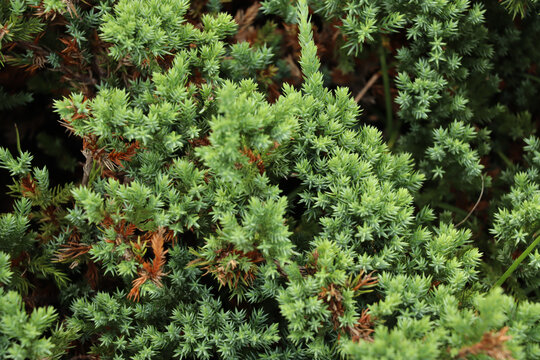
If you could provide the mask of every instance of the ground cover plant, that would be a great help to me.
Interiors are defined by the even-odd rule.
[[[540,124],[540,49],[540,3],[535,0],[474,1],[470,0],[267,0],[263,1],[173,0],[0,0],[0,81],[2,200],[0,219],[0,359],[539,359],[540,351],[540,140],[535,133]]]

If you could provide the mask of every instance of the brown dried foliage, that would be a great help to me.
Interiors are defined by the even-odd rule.
[[[137,228],[134,224],[128,222],[124,219],[120,220],[120,222],[116,223],[114,221],[108,214],[104,219],[101,224],[104,228],[108,228],[113,227],[117,235],[115,240],[108,240],[108,242],[113,242],[117,245],[124,243],[129,243]]]
[[[88,261],[87,266],[87,270],[85,274],[85,277],[93,290],[97,289],[99,280],[99,272],[97,267],[93,261]]]
[[[331,313],[332,318],[332,322],[335,330],[340,329],[341,325],[339,318],[343,316],[345,312],[345,310],[342,302],[343,298],[342,294],[338,286],[332,283],[327,287],[323,287],[318,295],[320,299],[324,301],[327,305]]]
[[[373,271],[368,274],[365,274],[363,270],[355,280],[354,280],[352,284],[349,284],[354,291],[358,291],[362,288],[369,288],[375,286],[378,282],[377,278],[373,276]]]
[[[2,50],[9,51],[7,52],[13,51],[19,48],[26,51],[32,51],[33,55],[30,63],[28,60],[21,60],[21,58],[15,55],[4,55],[6,62],[10,63],[16,67],[22,69],[29,75],[33,75],[40,69],[44,68],[46,64],[49,53],[45,50],[36,44],[38,40],[39,36],[35,39],[35,42],[25,41],[12,42],[7,44],[2,47]]]
[[[139,270],[137,278],[132,281],[132,288],[127,297],[132,300],[138,301],[140,296],[140,288],[146,281],[150,280],[157,286],[162,286],[161,279],[166,274],[162,271],[166,261],[165,256],[168,250],[164,250],[165,232],[165,228],[159,228],[156,232],[152,233],[151,242],[151,246],[154,254],[154,258],[151,263],[148,261],[143,261],[142,266]]]
[[[219,282],[221,286],[227,285],[231,288],[237,288],[238,284],[240,280],[247,285],[251,284],[255,278],[257,268],[256,264],[260,263],[264,261],[262,254],[256,249],[246,253],[236,249],[235,250],[232,244],[227,247],[216,251],[217,257],[212,260],[208,260],[201,258],[196,259],[187,264],[190,266],[201,266],[202,269],[207,271],[203,275],[211,274],[215,276]],[[243,271],[238,266],[238,262],[235,258],[241,259],[243,258],[252,264],[249,270]]]
[[[256,154],[253,150],[248,148],[249,147],[244,147],[241,151],[241,153],[247,156],[249,160],[249,164],[255,164],[259,171],[261,175],[265,172],[265,168],[263,159],[262,158],[261,154]],[[280,144],[278,142],[274,141],[273,146],[270,151],[265,154],[266,156],[270,155],[272,151],[278,148]],[[242,164],[237,164],[238,169],[242,168]]]
[[[247,148],[246,146],[242,151],[242,153],[246,155],[249,159],[249,164],[255,163],[261,175],[265,172],[264,162],[263,161],[260,154],[255,155],[255,154],[252,150]]]
[[[247,41],[253,36],[249,36],[254,32],[250,28],[258,14],[261,5],[257,2],[256,2],[245,10],[238,10],[234,19],[238,25],[238,31],[234,38],[238,42]]]
[[[28,175],[26,176],[21,179],[21,193],[23,197],[31,197],[35,194],[37,190],[36,185],[33,179],[30,174],[26,174]]]
[[[70,260],[74,260],[83,255],[87,253],[91,250],[92,246],[76,241],[70,241],[66,244],[62,244],[60,249],[56,256],[58,262],[62,262]],[[78,264],[76,261],[74,264]]]
[[[368,313],[368,309],[364,309],[360,317],[355,325],[351,327],[347,327],[346,330],[351,338],[352,342],[358,342],[361,340],[372,342],[373,341],[372,334],[374,332],[373,328],[374,324],[370,314]]]
[[[75,65],[85,60],[84,59],[78,47],[76,39],[73,37],[65,37],[58,40],[65,45],[64,49],[60,51],[59,55],[64,61],[66,65]]]
[[[322,288],[318,295],[320,299],[326,303],[331,313],[331,320],[335,330],[339,330],[339,337],[343,333],[348,334],[352,341],[357,342],[361,340],[373,342],[371,335],[374,332],[373,327],[373,321],[367,309],[363,310],[361,315],[357,322],[354,326],[343,326],[339,319],[345,315],[345,308],[343,302],[343,297],[340,286],[332,283],[328,286]],[[362,272],[355,280],[352,284],[348,283],[344,286],[356,292],[363,288],[369,288],[374,286],[379,281],[371,274],[365,274]]]
[[[322,27],[319,32],[316,28],[313,29],[314,41],[317,46],[317,54],[319,58],[323,61],[330,62],[334,60],[336,51],[339,47],[336,43],[340,33],[339,27],[343,23],[339,20],[334,20],[328,23],[323,23]]]
[[[62,81],[68,82],[76,89],[82,92],[89,97],[93,95],[93,87],[97,84],[97,80],[93,78],[91,69],[84,57],[79,47],[75,38],[70,36],[71,37],[59,38],[60,42],[65,45],[64,49],[59,52],[58,54],[63,61],[61,65]]]
[[[59,251],[55,255],[57,262],[66,262],[71,261],[70,268],[74,268],[78,266],[80,262],[79,258],[88,253],[92,248],[92,246],[81,242],[81,235],[79,231],[76,227],[71,228],[67,228],[65,232],[69,232],[68,243],[62,245]],[[85,276],[88,280],[92,288],[96,288],[97,284],[98,274],[97,268],[91,260],[86,259],[86,261],[88,268]]]
[[[8,28],[8,24],[7,23],[2,27],[0,29],[0,43],[1,41],[5,35],[9,33],[10,32]]]
[[[209,142],[208,136],[204,136],[206,137],[192,139],[187,141],[192,145],[193,148],[202,146],[206,146],[210,145],[210,140]]]
[[[482,338],[478,343],[462,348],[459,352],[457,356],[458,359],[465,359],[467,356],[472,355],[484,354],[496,360],[513,360],[511,353],[505,346],[505,343],[512,338],[506,334],[509,329],[508,327],[503,327],[500,331],[496,332],[490,331],[484,334]]]
[[[122,161],[124,161],[129,162],[136,153],[136,150],[140,149],[141,147],[138,141],[135,141],[135,142],[128,145],[126,150],[122,151],[118,151],[114,150],[112,151],[107,155],[108,159],[118,166],[124,167],[123,163],[122,165]]]
[[[122,151],[112,150],[111,152],[107,152],[104,147],[97,146],[98,138],[92,134],[90,136],[83,138],[83,148],[82,152],[86,158],[86,163],[84,167],[84,172],[83,185],[85,185],[88,179],[94,160],[101,168],[101,176],[117,179],[119,179],[126,174],[118,169],[125,166],[122,162],[129,162],[136,154],[138,149],[142,148],[138,140],[133,143],[125,143],[126,149]],[[128,181],[125,177],[124,181]]]
[[[74,112],[70,119],[63,118],[59,121],[62,126],[66,128],[72,133],[74,133],[74,129],[71,124],[71,122],[77,120],[81,119],[85,119],[88,117],[87,112],[89,111],[83,112],[79,112],[76,105],[74,103],[73,99],[70,99],[70,105],[67,106],[67,109],[73,110]],[[90,149],[93,151],[97,151],[97,136],[91,136],[83,138],[83,153],[85,149]],[[82,104],[88,111],[87,104],[88,98],[84,97]]]
[[[43,5],[43,1],[38,5],[34,6],[33,4],[29,6],[35,9],[34,14],[39,17],[43,17],[45,19],[50,21],[55,20],[57,16],[60,16],[64,14],[63,12],[58,12],[50,10],[51,11],[46,11]],[[67,12],[73,17],[79,17],[79,16],[74,5],[74,0],[61,0],[66,6]]]
[[[311,261],[304,266],[300,266],[300,273],[304,276],[313,275],[317,272],[318,262],[319,255],[317,250],[315,250],[312,255],[312,257]]]

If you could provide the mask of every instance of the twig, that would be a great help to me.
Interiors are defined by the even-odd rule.
[[[82,186],[86,186],[88,184],[90,173],[92,169],[93,165],[93,161],[94,159],[89,149],[86,149],[82,151],[82,152],[86,159],[85,163],[83,167],[83,173]]]
[[[277,267],[277,269],[280,275],[288,280],[289,280],[288,274],[287,274],[281,266],[279,262],[279,261],[274,259],[274,262]]]
[[[365,85],[357,95],[354,100],[358,103],[365,95],[367,92],[374,84],[378,79],[380,77],[380,73],[378,72],[374,73]]]
[[[471,210],[469,212],[466,217],[457,224],[456,227],[458,227],[464,223],[472,214],[475,210],[479,204],[482,198],[484,190],[484,176],[481,177],[482,181],[482,185],[480,194],[475,204]]]

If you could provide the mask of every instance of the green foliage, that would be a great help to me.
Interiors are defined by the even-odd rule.
[[[168,268],[169,277],[161,289],[154,287],[149,300],[138,305],[126,299],[125,293],[119,292],[112,294],[100,292],[90,299],[79,299],[72,304],[73,316],[69,321],[70,328],[80,329],[85,342],[95,335],[100,339],[92,346],[92,352],[105,359],[190,358],[210,359],[216,356],[232,359],[240,359],[249,354],[256,354],[269,349],[279,340],[276,323],[267,325],[267,315],[261,310],[256,310],[249,315],[243,310],[225,310],[220,300],[211,298],[210,289],[199,282],[200,271],[186,266],[189,255],[185,248],[178,246],[171,250]]]
[[[2,287],[0,291],[0,355],[6,359],[38,359],[52,355],[55,350],[61,352],[65,349],[55,349],[50,337],[43,336],[44,334],[53,324],[58,317],[53,307],[46,307],[34,308],[30,314],[26,312],[21,295],[15,291],[7,291]],[[10,282],[9,257],[6,253],[0,251],[0,263],[2,273],[1,280],[4,284]]]
[[[32,102],[33,98],[31,93],[24,92],[20,92],[13,94],[9,94],[5,92],[4,88],[0,86],[0,110],[10,110],[13,108]]]
[[[29,9],[31,1],[19,0],[2,0],[0,3],[0,23],[2,26],[0,29],[0,50],[7,43],[14,41],[31,41],[35,35],[43,29],[44,25],[38,18],[32,17],[26,17],[25,14]],[[3,65],[4,59],[2,52],[0,52],[0,65]]]
[[[5,284],[9,284],[12,273],[10,269],[10,260],[9,255],[3,252],[0,252],[0,283]]]
[[[18,175],[18,179],[10,187],[12,194],[18,197],[14,204],[14,211],[0,215],[0,250],[8,253],[13,259],[17,259],[17,265],[13,265],[17,275],[11,285],[25,293],[33,286],[23,274],[27,272],[42,277],[53,278],[58,286],[66,286],[68,279],[64,272],[51,263],[54,249],[41,249],[35,246],[39,240],[48,241],[60,231],[66,213],[62,206],[70,200],[70,183],[62,187],[51,188],[47,168],[30,170],[32,156],[27,152],[21,152],[19,158],[15,159],[7,149],[0,148],[0,160],[1,166],[9,170],[13,177]]]
[[[0,155],[1,167],[10,171],[11,176],[24,175],[30,171],[30,165],[33,157],[30,153],[26,152],[21,152],[19,158],[15,159],[8,150],[2,147],[0,150]]]
[[[538,1],[536,0],[504,0],[500,3],[506,8],[507,11],[511,13],[514,19],[518,13],[522,19],[525,15],[525,13],[529,13],[534,12],[535,6]]]
[[[516,304],[512,298],[501,294],[499,289],[485,295],[475,295],[471,309],[460,310],[458,299],[450,295],[445,287],[440,287],[424,299],[428,308],[435,311],[437,316],[428,316],[418,319],[411,313],[400,318],[394,328],[390,329],[383,325],[375,329],[378,335],[372,343],[365,342],[357,344],[349,342],[345,351],[357,359],[451,359],[473,355],[483,355],[491,358],[511,356],[516,359],[533,359],[539,355],[538,324],[531,320],[531,316],[537,318],[540,308],[537,304],[527,302]]]
[[[233,15],[239,4],[180,0],[133,0],[82,2],[52,0],[2,2],[0,16],[13,32],[0,31],[3,49],[10,50],[10,66],[41,65],[30,71],[58,72],[65,84],[55,95],[54,109],[65,129],[82,143],[81,165],[66,160],[63,170],[78,168],[81,182],[57,186],[47,167],[32,167],[33,155],[17,146],[18,155],[0,146],[0,165],[13,179],[9,194],[15,197],[11,211],[0,215],[0,357],[17,359],[92,356],[104,359],[447,359],[467,358],[534,359],[540,356],[538,285],[540,250],[533,249],[501,288],[491,286],[540,232],[540,140],[532,135],[539,115],[533,97],[539,49],[526,35],[539,33],[540,21],[534,15],[536,2],[510,1],[494,4],[465,0],[375,0],[263,1],[262,12],[293,24],[266,23],[256,4]],[[337,86],[335,66],[356,69],[380,56],[384,82],[373,102],[362,111],[347,87]],[[32,100],[25,92],[0,91],[5,110]],[[61,158],[62,144],[42,137],[48,154]],[[388,119],[382,132],[366,120],[378,118],[383,108]],[[524,163],[518,164],[520,138],[526,141]],[[523,28],[512,23],[519,14]],[[61,33],[61,46],[53,41]],[[514,46],[518,55],[508,55]]]
[[[540,190],[539,185],[540,155],[540,141],[536,136],[526,139],[527,145],[525,149],[527,153],[525,157],[530,167],[525,171],[516,173],[511,184],[510,192],[502,197],[501,206],[495,215],[492,232],[499,243],[496,259],[505,268],[509,267],[512,263],[534,239],[538,233],[540,225]],[[540,249],[534,249],[514,273],[515,277],[525,280],[528,285],[534,288],[540,271]]]
[[[538,106],[534,99],[538,97],[538,78],[532,70],[540,55],[540,51],[534,40],[540,33],[540,18],[538,14],[540,10],[536,4],[536,11],[520,20],[521,24],[516,27],[512,18],[508,16],[499,4],[489,4],[487,8],[487,19],[490,24],[490,38],[496,50],[494,54],[493,63],[497,65],[496,70],[502,81],[499,85],[503,90],[498,94],[498,101],[519,111],[533,114],[537,111]],[[521,138],[530,136],[533,132],[522,134]],[[515,120],[509,123],[517,125]],[[505,121],[500,123],[509,124]]]
[[[102,34],[103,39],[117,45],[112,47],[110,55],[116,59],[120,59],[129,54],[135,64],[141,65],[144,60],[148,61],[153,58],[167,54],[169,50],[186,45],[190,40],[187,34],[195,29],[182,25],[183,16],[186,12],[189,2],[172,0],[170,1],[120,1],[114,8],[115,16],[110,12],[103,17]]]
[[[481,4],[468,1],[412,1],[405,3],[392,0],[370,1],[357,0],[345,1],[313,1],[314,11],[329,20],[338,19],[341,24],[339,28],[343,37],[341,48],[347,50],[348,54],[361,55],[365,47],[378,43],[388,46],[387,35],[399,33],[407,39],[406,44],[397,49],[395,57],[397,74],[394,80],[398,93],[394,103],[399,105],[398,115],[401,122],[408,124],[409,131],[398,135],[391,122],[386,125],[392,139],[400,135],[400,148],[413,154],[427,179],[439,180],[434,192],[445,200],[449,185],[480,190],[480,175],[483,168],[479,158],[490,151],[489,142],[485,142],[490,130],[477,128],[485,125],[495,114],[493,109],[486,109],[487,98],[495,93],[498,79],[492,72],[493,49],[487,40],[488,32],[484,22],[484,10]],[[275,11],[277,0],[264,2],[265,11]],[[464,171],[468,176],[454,176]]]

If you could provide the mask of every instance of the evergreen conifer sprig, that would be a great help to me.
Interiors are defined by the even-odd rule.
[[[534,240],[540,226],[538,211],[539,198],[540,194],[538,184],[540,165],[540,140],[534,136],[525,140],[526,144],[525,149],[526,153],[525,158],[529,167],[515,174],[511,183],[510,192],[503,196],[500,207],[494,217],[494,224],[491,230],[500,245],[496,257],[497,261],[501,264],[504,269],[508,268]],[[533,291],[540,269],[540,249],[534,249],[513,273],[513,279],[523,279],[527,285],[526,291]],[[519,291],[519,286],[515,291]]]
[[[538,32],[537,1],[505,1],[498,5],[466,0],[393,1],[275,0],[240,5],[235,2],[171,0],[29,1],[1,1],[0,43],[12,67],[48,59],[32,72],[56,72],[64,82],[62,95],[55,94],[54,108],[61,125],[82,144],[77,184],[61,184],[50,167],[36,167],[40,154],[0,147],[0,165],[13,180],[8,190],[14,198],[12,210],[0,216],[0,359],[50,359],[85,356],[108,359],[532,359],[540,358],[539,251],[530,246],[539,229],[540,140],[533,135],[538,115],[532,100],[514,97],[534,87],[538,54],[530,40],[517,47],[525,31]],[[362,109],[350,92],[361,75],[343,81],[343,71],[354,68],[364,75],[374,73],[386,80],[365,89]],[[509,46],[530,54],[505,67]],[[15,91],[4,110],[31,99]],[[366,120],[387,113],[382,131]],[[507,270],[503,289],[491,284]],[[520,137],[526,137],[523,155],[518,150]]]
[[[492,72],[490,60],[493,55],[493,50],[488,41],[482,4],[468,1],[414,1],[404,4],[392,0],[374,1],[350,1],[345,3],[333,1],[313,1],[314,12],[329,20],[340,19],[338,29],[344,40],[342,46],[350,54],[359,54],[365,46],[376,43],[385,43],[384,36],[398,32],[407,39],[405,45],[393,51],[396,62],[395,88],[399,91],[394,101],[399,107],[398,116],[401,121],[408,124],[408,130],[399,140],[402,149],[412,153],[428,179],[438,180],[437,192],[443,201],[451,186],[479,190],[481,183],[480,178],[482,167],[480,157],[489,153],[488,130],[483,127],[496,115],[495,109],[486,109],[487,99],[495,93],[498,79]],[[269,0],[263,3],[264,11],[281,14],[278,0]],[[395,138],[397,134],[391,122],[386,125],[390,137]],[[469,176],[455,176],[464,172]],[[475,96],[477,92],[482,92],[483,96]],[[445,150],[451,143],[453,148]]]
[[[523,18],[527,14],[534,14],[538,0],[504,0],[500,3],[506,8],[506,10],[510,12],[514,19],[518,15]]]
[[[66,273],[60,268],[51,263],[53,248],[41,247],[35,245],[49,242],[62,231],[66,223],[64,219],[66,212],[64,206],[71,198],[70,190],[71,184],[51,188],[47,169],[34,168],[30,170],[32,156],[27,152],[20,152],[20,156],[16,160],[7,149],[0,148],[0,164],[9,170],[12,176],[16,176],[14,183],[10,186],[11,194],[19,198],[14,202],[14,212],[0,215],[0,249],[8,253],[12,259],[12,269],[15,274],[11,285],[25,295],[30,288],[36,287],[28,277],[28,273],[38,277],[44,277],[53,279],[59,287],[66,286],[68,279]]]

